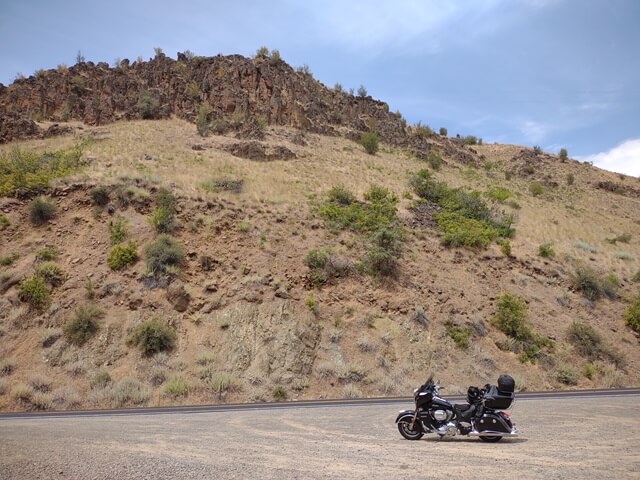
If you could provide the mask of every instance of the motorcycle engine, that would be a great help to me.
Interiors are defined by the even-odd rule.
[[[432,410],[432,415],[435,420],[440,422],[449,420],[451,413],[445,410],[434,410],[433,412]]]

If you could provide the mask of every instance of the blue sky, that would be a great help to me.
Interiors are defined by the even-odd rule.
[[[174,59],[178,51],[190,50],[199,55],[236,54],[251,56],[261,46],[279,50],[283,59],[293,66],[308,65],[315,78],[331,87],[337,82],[347,89],[364,85],[369,94],[388,103],[392,111],[399,110],[410,123],[421,122],[435,128],[447,127],[449,134],[476,135],[486,141],[538,146],[554,154],[564,146],[571,156],[613,170],[640,177],[640,0],[321,0],[283,0],[261,1],[237,0],[156,1],[0,0],[0,83],[10,84],[19,73],[29,76],[40,68],[54,68],[59,64],[73,65],[79,49],[87,60],[112,62],[117,58],[151,58],[157,46]]]

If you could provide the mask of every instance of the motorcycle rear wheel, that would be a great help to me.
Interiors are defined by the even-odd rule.
[[[483,441],[490,443],[495,443],[500,441],[503,437],[501,436],[486,436],[480,435],[479,438]]]
[[[424,434],[416,422],[412,430],[411,425],[412,419],[411,415],[406,417],[404,417],[397,423],[399,432],[405,439],[410,440],[418,440],[422,438]]]

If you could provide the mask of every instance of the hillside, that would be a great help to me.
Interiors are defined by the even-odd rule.
[[[77,154],[77,164],[26,189],[3,179],[0,285],[0,409],[77,408],[366,396],[406,395],[432,371],[450,393],[495,380],[500,373],[510,372],[522,389],[639,385],[638,336],[622,318],[639,291],[640,249],[640,185],[639,180],[515,145],[465,145],[462,140],[437,135],[420,126],[408,126],[382,102],[331,90],[279,60],[232,57],[175,61],[162,56],[151,61],[112,69],[104,65],[83,65],[41,73],[0,90],[2,176],[10,166],[33,157],[39,166]],[[511,238],[490,237],[486,246],[447,246],[442,213],[458,194],[435,183],[481,194],[461,199],[495,219],[513,218]],[[172,349],[144,356],[131,337],[148,319],[175,334]],[[158,229],[167,231],[184,250],[183,260],[151,271],[145,248],[159,237]],[[512,322],[523,318],[529,337],[509,338],[494,319],[506,293],[514,294],[523,316],[510,312]],[[121,245],[134,242],[138,259],[114,271],[107,263],[116,223],[124,233]],[[55,217],[36,226],[31,220],[33,198],[43,193],[55,202]],[[25,280],[44,277],[49,298],[40,305],[28,304]],[[378,153],[368,155],[358,141],[366,130],[377,131],[382,141]],[[144,92],[156,92],[159,101],[153,119],[142,119]],[[421,200],[414,175],[424,168],[432,173],[425,187],[432,195]],[[200,136],[194,123],[202,104],[208,105],[206,136]],[[592,272],[603,291],[592,292],[574,279]],[[83,341],[71,335],[70,323],[78,317],[86,319]],[[82,92],[65,91],[77,76],[84,78]],[[348,212],[353,223],[340,226],[335,218]],[[102,107],[98,116],[88,106],[94,97]],[[355,226],[359,220],[376,222],[373,229]],[[454,226],[468,224],[457,215]]]

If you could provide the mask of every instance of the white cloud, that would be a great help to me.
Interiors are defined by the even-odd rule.
[[[599,167],[607,170],[626,174],[631,176],[640,177],[640,139],[632,139],[624,142],[608,151],[577,158],[582,161],[590,162]]]
[[[521,131],[529,141],[534,143],[543,140],[549,131],[550,130],[549,126],[539,122],[529,120],[523,122],[520,126]]]
[[[325,29],[326,38],[354,49],[381,47],[391,44],[402,45],[428,32],[434,32],[449,22],[459,11],[460,6],[455,2],[442,2],[414,0],[391,2],[384,0],[370,0],[363,2],[355,1],[345,2],[337,0],[329,0],[322,3],[320,8],[311,1],[308,6],[320,27]]]

